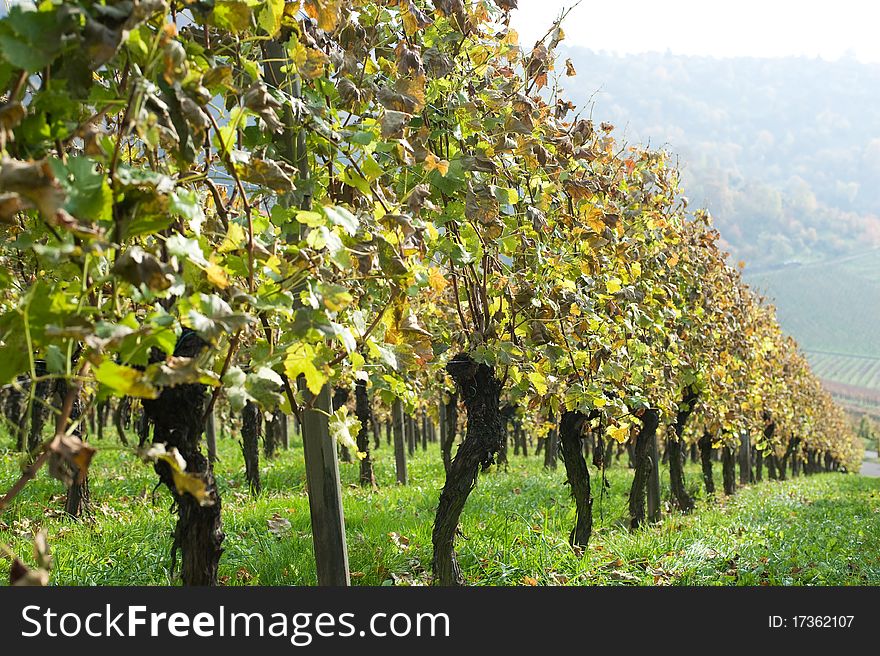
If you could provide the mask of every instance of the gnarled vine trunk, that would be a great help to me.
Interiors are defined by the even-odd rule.
[[[569,543],[573,548],[586,549],[590,538],[592,529],[592,503],[590,483],[590,476],[581,443],[581,433],[583,425],[590,418],[579,412],[564,411],[559,426],[560,450],[567,475],[567,479],[576,508],[576,521],[569,537]]]
[[[248,401],[242,411],[242,426],[241,430],[242,438],[242,449],[245,465],[246,478],[253,494],[258,495],[261,490],[261,484],[259,466],[259,442],[262,425],[262,414],[259,407],[252,401]]]
[[[484,470],[493,464],[495,455],[501,447],[503,429],[499,403],[501,384],[495,376],[494,369],[484,364],[474,362],[467,354],[459,354],[447,364],[447,371],[455,382],[467,410],[467,420],[465,437],[450,466],[440,498],[435,520],[432,537],[434,553],[432,567],[435,581],[441,585],[460,585],[464,583],[454,549],[454,540],[460,516],[469,495],[475,485],[480,468]]]
[[[29,377],[19,376],[17,382],[21,389],[18,389],[11,385],[5,390],[3,402],[3,411],[10,434],[15,440],[15,447],[17,451],[23,451],[25,447],[27,434],[26,399],[25,393],[30,384]]]
[[[205,425],[206,445],[208,453],[208,459],[213,464],[217,459],[216,424],[216,410],[212,408],[205,421]],[[145,417],[144,423],[149,431],[149,423]],[[144,441],[148,437],[148,433],[144,437]]]
[[[52,382],[45,378],[48,372],[44,361],[38,359],[35,363],[35,373],[41,380],[34,384],[33,399],[27,443],[27,449],[32,455],[42,442],[43,438],[42,434],[49,412],[49,396],[52,390]]]
[[[144,399],[144,408],[154,428],[153,443],[163,443],[168,449],[175,447],[186,461],[186,473],[198,477],[206,486],[206,500],[202,505],[192,494],[179,492],[174,482],[170,466],[161,460],[154,466],[161,481],[171,492],[178,515],[172,549],[172,570],[176,569],[177,553],[182,553],[180,575],[184,585],[216,585],[218,567],[224,537],[221,520],[221,499],[215,483],[212,469],[207,459],[201,452],[200,445],[208,399],[205,386],[200,384],[187,384],[164,388],[157,399]],[[193,331],[185,329],[178,341],[174,353],[177,357],[195,357],[208,345]]]
[[[84,476],[80,479],[80,469],[72,464],[72,479],[66,490],[65,511],[71,518],[80,519],[89,511],[90,501],[90,491],[88,475]],[[59,379],[55,385],[55,408],[60,412],[70,389],[65,379]],[[73,400],[69,419],[71,423],[76,422],[81,417],[83,406],[78,394]],[[72,431],[75,436],[82,438],[82,425],[80,424]]]
[[[714,495],[715,489],[713,474],[712,455],[712,444],[713,440],[710,433],[705,431],[699,442],[702,472],[705,488],[707,495]]]
[[[767,460],[768,476],[770,480],[778,480],[777,461],[777,457],[773,451],[770,451],[767,456]]]
[[[725,495],[733,495],[736,490],[736,480],[735,457],[734,449],[725,445],[722,449],[722,462],[723,484]]]
[[[690,388],[686,388],[676,416],[674,428],[674,437],[670,436],[667,440],[667,451],[670,473],[670,485],[674,501],[681,511],[688,512],[694,507],[694,502],[686,489],[684,474],[684,464],[685,454],[683,448],[683,435],[685,427],[697,401],[697,394]]]
[[[263,438],[263,451],[266,458],[269,459],[274,458],[283,441],[284,424],[283,423],[284,415],[282,411],[276,408],[271,414],[271,417],[266,420]]]
[[[370,434],[373,420],[366,380],[357,379],[355,383],[355,414],[361,425],[356,439],[358,451],[365,454],[360,463],[360,470],[359,481],[361,486],[376,488],[376,484],[370,450]]]
[[[645,505],[647,486],[652,464],[651,459],[651,452],[659,422],[659,411],[655,409],[644,410],[641,420],[642,424],[633,446],[632,454],[634,469],[634,476],[629,498],[630,525],[633,530],[637,528],[645,521]]]
[[[444,406],[444,414],[445,432],[441,431],[441,452],[445,470],[448,474],[452,460],[451,450],[456,438],[458,419],[458,395],[455,391],[449,394]]]

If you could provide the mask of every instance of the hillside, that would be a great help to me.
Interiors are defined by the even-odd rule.
[[[876,326],[880,325],[880,254],[875,249],[855,255],[806,265],[794,265],[747,275],[747,280],[755,287],[775,300],[780,323],[799,340],[817,374],[824,379],[839,384],[832,391],[839,396],[858,396],[858,388],[880,391],[880,342],[877,338]]]
[[[880,170],[880,66],[849,61],[829,62],[799,58],[773,59],[719,59],[658,54],[611,56],[573,47],[565,53],[574,63],[579,74],[567,85],[578,104],[594,102],[593,117],[616,125],[617,133],[630,141],[662,146],[680,157],[688,195],[694,204],[710,206],[733,253],[756,267],[845,255],[880,242],[880,187],[876,183]]]
[[[592,118],[614,124],[617,134],[629,141],[663,146],[679,158],[691,207],[709,207],[734,260],[746,260],[745,278],[777,303],[781,325],[798,339],[822,377],[841,384],[880,389],[880,349],[875,330],[880,323],[880,206],[880,67],[847,60],[832,62],[801,58],[765,59],[719,59],[659,54],[616,56],[571,47],[562,56],[570,57],[579,74],[565,84],[579,104],[592,102]]]
[[[809,352],[820,352],[844,355],[880,357],[880,342],[877,338],[876,328],[880,323],[880,260],[880,251],[872,250],[860,254],[810,264],[792,265],[774,270],[747,273],[746,280],[776,302],[780,322],[792,333],[796,335],[803,349]]]

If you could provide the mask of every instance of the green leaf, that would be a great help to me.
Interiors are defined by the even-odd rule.
[[[54,159],[50,160],[53,172],[60,181],[68,196],[65,207],[70,214],[82,220],[93,221],[109,221],[112,217],[112,192],[105,175],[96,169],[96,163],[88,157],[75,156],[68,159],[66,167],[60,160]]]
[[[285,0],[268,0],[258,14],[258,25],[270,36],[275,36],[281,28],[282,19],[284,12],[285,4]]]
[[[356,438],[362,427],[361,423],[356,417],[348,415],[348,407],[342,406],[331,415],[329,423],[329,430],[331,438],[340,444],[345,446],[355,453],[359,459],[363,459],[367,455],[357,449],[357,445]]]
[[[136,245],[119,254],[112,268],[113,274],[136,286],[145,285],[150,289],[156,291],[161,291],[169,288],[174,280],[174,269],[157,258]]]
[[[378,360],[391,369],[397,371],[399,370],[399,363],[396,355],[393,349],[380,344],[371,339],[370,338],[367,342],[369,352],[372,357]]]
[[[248,374],[246,378],[245,388],[249,396],[258,403],[260,407],[267,410],[274,408],[283,403],[284,399],[280,392],[283,386],[282,378],[275,371],[268,367],[261,366],[254,372]]]
[[[299,211],[296,215],[296,220],[301,223],[309,227],[316,227],[324,225],[326,224],[325,216],[318,212],[312,211]]]
[[[230,408],[234,412],[240,412],[245,406],[250,398],[244,386],[248,376],[240,367],[233,365],[227,370],[222,379],[222,383],[225,389]]]
[[[334,206],[324,206],[323,211],[332,224],[340,227],[350,236],[354,235],[357,231],[359,223],[357,217],[344,207]]]
[[[188,223],[190,228],[196,236],[201,236],[201,228],[205,220],[205,215],[202,208],[202,203],[198,195],[195,191],[181,188],[176,188],[170,199],[170,208],[172,212],[184,218]]]
[[[213,15],[214,24],[219,28],[229,30],[233,32],[239,32],[247,30],[251,25],[252,10],[247,2],[240,0],[216,0],[214,4]]]
[[[6,19],[0,22],[0,53],[4,59],[17,68],[24,69],[31,73],[40,72],[53,62],[60,50],[62,30],[54,6],[48,11],[38,11],[32,8],[13,4]]]
[[[380,237],[379,240],[378,256],[380,268],[389,277],[396,277],[405,275],[408,271],[405,263],[393,245],[385,239]]]
[[[209,264],[197,239],[189,239],[178,234],[174,234],[166,240],[166,246],[169,254],[174,255],[184,260],[188,260],[197,265],[203,267]]]
[[[29,352],[25,336],[25,328],[22,315],[16,310],[12,310],[0,316],[0,351],[3,355],[0,359],[0,385],[5,385],[29,369]]]
[[[251,318],[244,314],[234,312],[230,306],[222,299],[215,295],[201,294],[196,294],[179,302],[181,317],[185,317],[188,324],[193,330],[197,331],[202,338],[211,343],[215,343],[224,334],[234,333],[243,328],[250,322]]]
[[[46,353],[46,363],[49,373],[62,374],[66,373],[67,363],[67,358],[58,345],[52,344],[48,346]]]

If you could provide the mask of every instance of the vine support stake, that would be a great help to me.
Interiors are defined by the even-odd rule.
[[[318,585],[337,586],[350,586],[350,578],[339,472],[335,442],[329,433],[329,415],[332,411],[329,385],[324,385],[316,398],[305,388],[304,381],[299,380],[306,402],[302,417],[303,445]]]
[[[407,468],[407,460],[406,448],[404,442],[404,415],[402,401],[399,399],[395,399],[392,408],[393,437],[394,445],[396,474],[397,484],[406,485],[408,481]]]

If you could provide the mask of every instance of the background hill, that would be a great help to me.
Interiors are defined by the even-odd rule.
[[[845,59],[834,62],[803,58],[754,59],[746,58],[719,59],[656,53],[618,56],[569,47],[562,57],[570,57],[579,75],[565,83],[575,103],[593,105],[593,119],[614,123],[618,136],[628,141],[662,146],[679,157],[691,206],[710,208],[733,259],[746,261],[745,278],[777,303],[781,325],[798,339],[821,376],[835,383],[837,393],[880,391],[880,214],[880,66]]]

